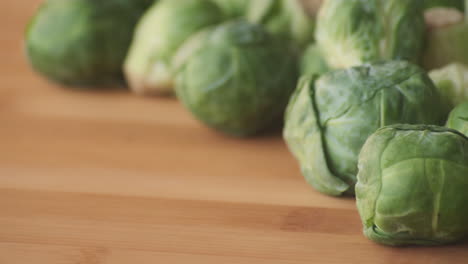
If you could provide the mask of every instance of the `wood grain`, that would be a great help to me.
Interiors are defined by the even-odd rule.
[[[140,98],[122,90],[92,91],[71,90],[48,82],[30,70],[23,56],[22,34],[28,19],[37,7],[39,0],[6,1],[0,11],[0,59],[0,225],[0,264],[46,263],[52,264],[169,263],[293,263],[327,263],[418,264],[467,263],[468,249],[466,245],[435,248],[387,248],[376,245],[361,236],[361,224],[352,199],[338,199],[321,195],[310,188],[304,181],[295,162],[278,133],[245,140],[226,137],[203,127],[173,99]]]

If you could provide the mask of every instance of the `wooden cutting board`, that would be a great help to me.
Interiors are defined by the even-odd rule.
[[[468,263],[468,245],[434,248],[387,248],[372,243],[361,235],[361,225],[353,200],[327,197],[316,192],[305,183],[294,160],[287,150],[279,134],[244,140],[226,137],[203,127],[173,99],[140,98],[120,89],[99,92],[70,90],[48,82],[29,69],[22,52],[22,33],[28,18],[37,6],[39,0],[3,1],[0,11],[0,182],[0,264],[29,264],[34,263],[65,264],[174,263],[244,263],[248,264],[299,263],[336,263],[403,264]]]

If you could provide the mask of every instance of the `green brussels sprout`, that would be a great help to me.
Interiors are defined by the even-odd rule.
[[[135,36],[128,55],[124,65],[126,77],[133,91],[139,94],[171,94],[173,91],[173,75],[171,71],[172,57],[178,49],[189,37],[205,27],[219,23],[224,19],[221,11],[216,4],[208,0],[161,0],[149,9],[141,20],[137,27]]]
[[[468,64],[468,52],[466,48],[468,44],[468,25],[465,21],[464,13],[454,9],[435,8],[426,12],[426,23],[428,26],[426,44],[423,59],[423,64],[426,69],[431,70],[437,68],[443,67],[450,63],[457,62],[465,64]]]
[[[220,7],[227,17],[240,17],[245,16],[247,11],[249,0],[212,0]]]
[[[360,65],[364,63],[385,60],[406,60],[416,63],[420,62],[424,40],[425,26],[422,6],[415,0],[326,0],[321,7],[318,14],[315,38],[327,61],[331,68],[345,68]]]
[[[313,75],[311,74],[321,75],[329,71],[330,70],[319,48],[316,44],[311,44],[306,50],[302,56],[301,63],[301,74],[304,75]]]
[[[359,172],[356,187],[357,206],[362,220],[365,235],[370,239],[381,244],[397,246],[408,245],[437,245],[451,243],[468,236],[468,212],[466,208],[468,201],[468,138],[454,130],[442,127],[418,125],[396,125],[382,128],[367,140],[359,156]]]
[[[247,17],[248,21],[258,24],[264,25],[270,33],[292,40],[300,47],[306,46],[309,42],[313,40],[314,30],[314,20],[310,17],[308,15],[299,0],[252,0],[248,8]]]
[[[303,77],[290,101],[286,111],[284,137],[291,151],[299,162],[303,174],[308,182],[319,191],[331,195],[353,194],[356,180],[358,155],[366,139],[379,128],[388,125],[400,123],[419,124],[443,124],[448,113],[435,87],[425,72],[417,66],[404,61],[388,61],[328,72],[317,79],[309,76]]]
[[[438,7],[440,7],[455,8],[461,11],[464,11],[465,1],[466,0],[425,0],[425,8],[428,9]]]
[[[235,136],[247,136],[255,134],[266,129],[280,121],[289,97],[294,89],[297,73],[297,58],[288,52],[288,48],[283,41],[271,35],[260,26],[240,20],[223,24],[210,31],[203,33],[196,38],[193,45],[188,48],[190,55],[184,55],[182,66],[177,67],[176,94],[182,102],[199,120],[216,129]]]
[[[452,108],[464,101],[468,101],[468,67],[462,64],[454,63],[447,66],[443,68],[434,70],[429,73],[430,78],[431,78],[438,89],[440,93],[444,98],[450,108]]]
[[[52,80],[71,85],[106,85],[123,81],[122,64],[131,41],[135,25],[142,14],[153,1],[147,0],[138,0],[134,1],[118,0],[97,1],[93,0],[47,0],[42,5],[27,27],[25,39],[26,52],[31,64],[34,69]]]
[[[459,105],[454,109],[452,111],[449,116],[446,126],[453,129],[457,130],[462,133],[468,136],[468,101],[466,101],[466,102]]]

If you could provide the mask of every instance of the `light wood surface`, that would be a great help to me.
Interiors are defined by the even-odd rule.
[[[308,264],[313,263],[431,264],[468,263],[468,245],[434,248],[387,248],[373,244],[361,235],[361,225],[353,200],[327,197],[312,190],[304,181],[295,162],[278,134],[245,140],[225,137],[201,126],[173,99],[140,98],[122,90],[94,92],[70,90],[48,82],[30,70],[24,59],[22,48],[22,35],[27,19],[38,5],[38,0],[6,0],[0,9],[0,256],[0,264],[33,264],[190,263]]]

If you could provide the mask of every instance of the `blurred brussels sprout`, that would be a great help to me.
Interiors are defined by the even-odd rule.
[[[305,47],[309,42],[313,40],[314,24],[314,20],[308,16],[302,5],[300,0],[252,0],[248,9],[247,18],[250,22],[258,24],[264,25],[270,33],[292,40],[300,47]]]
[[[465,102],[459,105],[450,113],[448,121],[446,125],[448,127],[459,131],[467,136],[468,136],[468,101]]]
[[[137,27],[135,36],[125,63],[125,71],[126,77],[133,91],[139,94],[170,94],[173,90],[173,77],[170,68],[172,57],[177,50],[191,35],[208,26],[218,23],[224,19],[219,8],[212,1],[206,0],[161,0],[149,9],[142,19]]]
[[[415,125],[396,125],[380,129],[367,140],[359,156],[359,171],[356,189],[357,204],[364,228],[364,233],[369,239],[382,244],[398,246],[405,245],[437,245],[455,242],[468,235],[468,212],[465,207],[468,201],[468,138],[454,130],[442,127]]]
[[[177,67],[176,91],[183,104],[199,119],[209,126],[226,133],[237,136],[249,136],[266,129],[280,121],[289,97],[294,89],[297,73],[297,60],[292,54],[288,53],[288,48],[283,41],[270,35],[260,26],[239,20],[220,25],[211,31],[207,31],[196,37],[193,41],[183,53],[181,66]]]
[[[429,73],[430,77],[433,81],[438,89],[440,93],[444,98],[450,108],[452,108],[464,101],[468,101],[468,68],[464,65],[455,63],[447,66],[443,68],[434,70]]]
[[[331,195],[353,194],[356,180],[358,155],[367,137],[383,126],[400,123],[420,124],[443,124],[448,113],[433,83],[422,69],[405,61],[391,61],[383,63],[377,63],[328,72],[316,80],[312,77],[303,77],[290,101],[286,111],[284,137],[291,151],[299,161],[303,175],[310,184],[321,192]]]
[[[454,62],[458,62],[468,64],[468,51],[466,47],[468,44],[468,24],[465,23],[465,18],[463,13],[454,9],[435,8],[426,12],[426,23],[428,26],[427,36],[423,64],[425,68],[429,70],[446,66],[446,65]]]
[[[417,0],[325,0],[318,14],[316,32],[315,36],[318,44],[330,68],[345,68],[360,65],[364,63],[382,60],[406,60],[419,64],[423,48],[425,29],[423,9]]]
[[[301,63],[301,75],[322,75],[330,70],[319,48],[316,44],[311,44],[306,50],[302,56]]]
[[[464,10],[465,3],[464,5],[465,0],[425,0],[425,8],[428,9],[438,7],[440,7],[455,8],[461,11],[465,11]]]
[[[47,0],[41,6],[37,13],[28,26],[25,38],[27,55],[34,69],[51,79],[63,83],[73,85],[106,85],[117,82],[123,82],[122,64],[131,41],[135,25],[142,14],[153,1],[147,0],[138,0],[134,1],[118,0],[97,1],[93,0]]]
[[[238,17],[245,16],[247,11],[249,0],[213,0],[214,2],[218,4],[218,5],[228,18],[229,17]]]

